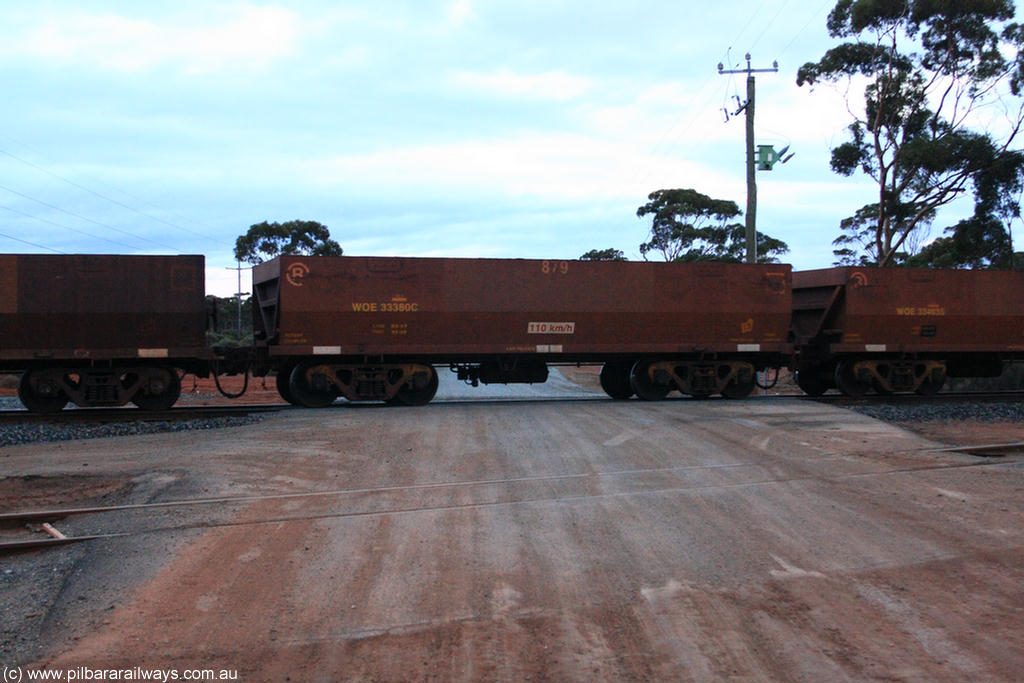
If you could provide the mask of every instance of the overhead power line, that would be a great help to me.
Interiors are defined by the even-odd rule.
[[[49,208],[85,221],[108,229],[144,242],[146,242],[166,248],[176,253],[180,253],[176,247],[148,238],[133,234],[133,233],[116,228],[108,224],[97,221],[30,196],[2,185],[0,185],[0,188],[18,196],[40,204]]]
[[[15,155],[0,148],[0,153],[8,157],[46,174],[87,193],[152,220],[196,236],[215,242],[222,243],[206,234],[189,229],[177,224],[152,215],[115,199],[100,193],[47,169]]]
[[[676,118],[646,155],[649,160],[655,158],[676,139],[680,130],[688,131],[703,114],[703,105],[711,98],[707,90],[714,78],[713,73],[697,88],[693,90],[689,100],[681,109],[684,114]],[[822,15],[823,10],[836,0],[827,0],[811,14],[801,28],[788,42],[779,55],[785,54],[814,21]],[[755,23],[765,5],[761,2],[729,44],[734,47]],[[754,43],[759,43],[767,33],[769,29],[778,19],[786,8],[792,4],[792,0],[783,0],[772,17],[761,30]],[[649,163],[646,168],[640,168],[630,174],[631,178],[637,178],[643,183],[653,173]]]
[[[791,0],[787,0],[782,4],[781,4],[771,20],[765,23],[760,33],[754,41],[749,46],[748,50],[753,50],[774,24],[784,9],[790,4]]]
[[[233,247],[235,242],[210,236],[216,229],[193,216],[184,216],[178,212],[176,220],[183,221],[196,226],[200,231],[205,227],[209,228],[205,233],[190,230],[172,221],[158,218],[145,211],[136,208],[132,208],[136,213],[157,220],[161,220],[173,227],[204,237],[220,244]],[[175,211],[170,210],[164,206],[159,206],[148,200],[128,192],[122,187],[116,187],[92,177],[89,184],[116,193],[157,212],[161,215],[175,215]],[[12,143],[31,152],[35,157],[46,159],[46,153],[23,140],[12,136],[9,131],[0,131],[0,140]],[[26,161],[7,152],[7,155],[42,171],[61,179],[66,180],[63,176]],[[90,188],[84,188],[87,192]]]
[[[813,21],[821,15],[823,10],[829,5],[832,4],[833,0],[826,0],[807,20],[801,28],[786,45],[779,54],[780,58],[785,55],[796,41],[807,29]]]
[[[64,254],[66,253],[43,245],[38,244],[15,237],[2,233],[0,233],[0,237],[6,238],[16,242],[43,249],[59,254]]]
[[[0,205],[2,209],[31,219],[50,224],[57,227],[64,229],[112,244],[130,249],[137,249],[137,247],[113,240],[62,224],[54,221],[9,207],[10,206]]]

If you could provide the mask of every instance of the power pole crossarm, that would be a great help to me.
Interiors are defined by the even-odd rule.
[[[756,158],[754,148],[755,81],[753,74],[769,72],[773,73],[778,71],[778,64],[774,61],[772,68],[756,69],[751,67],[751,57],[749,53],[745,55],[747,63],[746,69],[726,70],[720,62],[718,68],[719,74],[730,74],[747,73],[747,101],[742,107],[746,117],[747,197],[746,226],[746,261],[750,263],[757,263],[756,226],[756,212],[757,194],[755,173],[756,169]]]

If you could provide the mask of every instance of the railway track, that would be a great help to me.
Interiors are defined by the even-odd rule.
[[[0,424],[94,422],[98,423],[179,421],[212,417],[228,417],[291,410],[291,406],[283,404],[259,404],[204,406],[177,406],[167,411],[145,411],[134,408],[73,408],[50,414],[35,414],[22,409],[0,409]],[[974,402],[983,403],[1024,401],[1024,391],[984,391],[980,392],[945,392],[930,396],[911,394],[878,395],[874,394],[859,398],[853,398],[837,393],[814,397],[801,394],[767,394],[753,395],[743,400],[764,401],[794,399],[841,405],[891,404],[900,405],[923,403]],[[438,398],[434,404],[488,403],[501,402],[552,402],[609,400],[603,395],[586,396],[512,397],[488,398]],[[697,400],[674,395],[666,400]],[[704,400],[726,400],[719,396]]]
[[[260,494],[100,506],[16,511],[0,513],[0,530],[5,538],[0,543],[0,555],[53,547],[94,540],[122,538],[136,535],[228,527],[255,526],[312,520],[398,515],[476,508],[587,500],[767,486],[825,479],[833,481],[931,471],[999,467],[1001,462],[987,458],[974,462],[950,462],[898,467],[830,476],[771,477],[728,483],[652,487],[620,492],[585,492],[574,485],[579,482],[656,473],[718,470],[723,471],[748,469],[750,464],[736,463],[571,473],[494,479],[442,481],[417,484],[296,492],[270,492]],[[169,523],[157,519],[114,531],[98,531],[67,535],[54,525],[70,517],[91,517],[93,522],[113,513],[143,513],[185,508],[238,506],[271,501],[293,501],[348,498],[373,499],[391,498],[403,494],[412,494],[409,503],[347,507],[343,503],[326,510],[278,514],[242,519],[230,514],[200,521]],[[1024,443],[1010,443],[923,449],[935,453],[962,453],[983,456],[1000,456],[1021,453]],[[431,491],[459,491],[492,490],[496,487],[506,489],[509,494],[467,501],[453,495],[451,502],[425,500],[423,495]],[[543,490],[517,495],[513,491],[533,484],[543,484]]]
[[[900,394],[884,395],[872,394],[857,399],[840,394],[827,394],[819,397],[801,396],[794,397],[809,400],[842,405],[929,403],[972,402],[1009,402],[1024,401],[1024,391],[975,391],[971,392],[944,392],[929,396],[924,396],[916,394]]]
[[[147,411],[132,407],[104,408],[75,408],[49,414],[36,414],[23,409],[14,409],[0,410],[0,425],[30,423],[50,423],[54,424],[81,423],[155,422],[180,421],[217,417],[237,417],[261,413],[276,412],[289,407],[276,404],[240,405],[198,406],[182,406],[163,411]]]

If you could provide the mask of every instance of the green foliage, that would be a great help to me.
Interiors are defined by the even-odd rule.
[[[600,250],[594,249],[585,253],[579,257],[580,260],[595,261],[627,261],[623,251],[611,248]]]
[[[850,86],[866,77],[863,109],[848,128],[850,139],[832,150],[831,169],[847,177],[862,172],[878,184],[878,200],[862,208],[841,224],[843,235],[836,241],[839,263],[897,264],[913,247],[914,237],[928,229],[940,208],[970,192],[976,203],[972,226],[955,226],[946,231],[961,234],[1019,215],[1017,203],[1024,174],[1024,158],[1010,147],[1024,123],[1024,107],[1009,98],[1019,96],[1024,78],[1024,27],[1005,23],[1013,18],[1014,8],[1011,0],[838,0],[826,23],[831,36],[844,41],[798,71],[796,84],[844,83]],[[1006,126],[1002,134],[970,130],[981,110],[996,104],[1005,112]],[[980,257],[987,263],[999,261],[999,254]],[[994,243],[994,234],[975,244]]]
[[[742,214],[734,201],[715,199],[691,189],[656,190],[648,196],[649,201],[637,210],[638,217],[653,216],[650,240],[640,245],[640,252],[646,260],[649,253],[658,253],[667,261],[717,261],[742,262],[746,253],[745,225],[731,221]],[[759,263],[778,263],[778,256],[790,251],[785,243],[758,232],[757,237]]]
[[[319,222],[294,220],[283,223],[272,223],[264,222],[252,225],[246,234],[237,238],[234,252],[236,260],[256,264],[283,254],[295,254],[337,256],[342,255],[343,251],[339,244],[331,239],[328,228]]]
[[[207,310],[211,311],[213,320],[207,333],[208,343],[212,346],[244,346],[252,344],[253,334],[253,309],[252,296],[242,299],[241,316],[241,331],[239,335],[239,311],[237,299],[233,297],[218,297],[211,295],[206,295]]]
[[[907,260],[907,265],[940,268],[1012,268],[1012,259],[1008,234],[1003,224],[998,219],[983,216],[966,219],[946,230],[947,236],[938,238]]]

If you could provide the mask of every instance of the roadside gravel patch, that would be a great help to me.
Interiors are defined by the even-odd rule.
[[[239,416],[150,422],[90,423],[71,423],[61,424],[46,422],[0,425],[0,447],[23,444],[158,433],[216,429],[241,426],[257,423],[263,419],[262,415]],[[0,397],[0,409],[10,410],[23,408],[18,398]]]
[[[241,417],[229,417],[176,421],[105,423],[82,423],[64,424],[42,423],[27,423],[16,425],[0,426],[0,447],[32,443],[61,441],[159,433],[217,429],[249,425],[261,421],[263,416],[252,415]]]
[[[967,421],[994,422],[1024,422],[1024,402],[972,402],[967,400],[960,402],[927,403],[913,404],[907,403],[850,405],[844,406],[856,412],[884,421],[902,423]]]
[[[849,405],[848,408],[918,434],[932,441],[952,446],[974,446],[998,444],[1012,444],[1024,442],[1024,402],[974,402],[966,400],[954,403]]]

